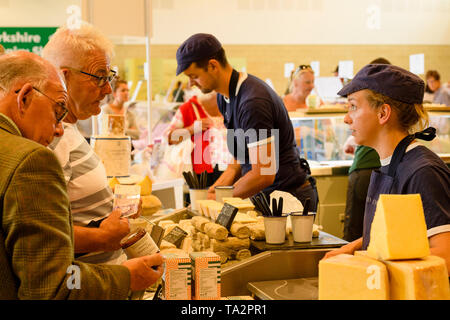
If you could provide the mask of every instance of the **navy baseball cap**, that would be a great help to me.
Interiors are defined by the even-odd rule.
[[[359,71],[352,80],[339,91],[338,95],[345,97],[352,93],[365,89],[369,89],[399,101],[411,104],[421,104],[423,100],[425,84],[421,78],[410,72],[397,66],[385,64],[368,64]]]
[[[217,38],[210,34],[198,33],[193,35],[183,42],[176,52],[177,66],[176,75],[178,75],[188,68],[191,64],[191,63],[206,59],[212,56],[218,52],[222,47],[221,43],[217,39]]]

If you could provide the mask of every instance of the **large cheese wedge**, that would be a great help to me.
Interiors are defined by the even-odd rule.
[[[389,283],[387,269],[383,263],[367,257],[341,254],[324,260],[319,261],[319,300],[385,300],[389,299]]]
[[[151,194],[152,190],[152,183],[151,179],[147,176],[145,176],[143,180],[138,183],[141,187],[141,196],[146,196]]]
[[[430,254],[427,236],[427,231],[421,199],[419,194],[414,194],[400,195],[394,194],[390,195],[386,194],[382,194],[379,198],[371,228],[370,237],[370,242],[367,250],[370,256],[378,257],[383,260],[408,259],[415,259],[424,257]]]

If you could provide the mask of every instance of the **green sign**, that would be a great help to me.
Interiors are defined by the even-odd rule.
[[[50,36],[55,33],[57,27],[0,27],[0,44],[4,47],[6,52],[18,50],[25,50],[41,55],[42,49],[46,45],[48,41]]]

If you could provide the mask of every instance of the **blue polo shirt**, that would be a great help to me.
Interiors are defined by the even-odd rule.
[[[233,70],[229,90],[230,97],[229,99],[218,93],[217,100],[219,109],[224,117],[224,123],[227,129],[227,142],[229,151],[240,163],[242,176],[251,170],[248,148],[271,143],[275,146],[276,158],[276,174],[274,183],[262,191],[268,194],[274,190],[288,191],[296,188],[305,183],[306,173],[300,166],[299,155],[296,147],[294,131],[286,109],[280,97],[262,80],[254,76],[243,73],[240,79],[237,71]]]

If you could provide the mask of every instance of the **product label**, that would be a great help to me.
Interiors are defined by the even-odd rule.
[[[134,244],[129,247],[125,249],[125,251],[129,259],[147,255],[151,255],[156,253],[160,250],[159,249],[153,240],[147,232],[145,236]]]
[[[199,292],[198,296],[200,299],[209,298],[213,298],[217,297],[218,287],[218,281],[217,277],[218,273],[218,268],[205,268],[199,271],[198,284]]]
[[[169,295],[169,299],[174,300],[188,300],[188,270],[184,269],[179,269],[177,270],[173,270],[169,271],[169,277],[170,281],[168,291]]]

